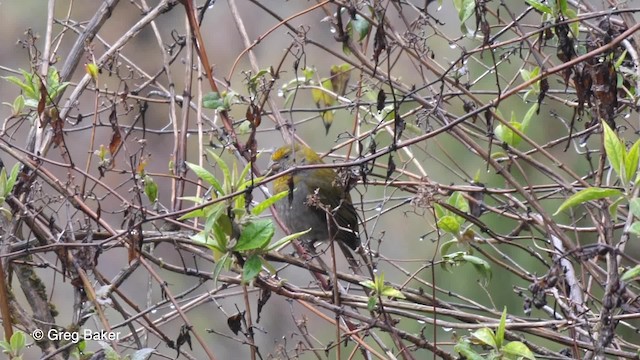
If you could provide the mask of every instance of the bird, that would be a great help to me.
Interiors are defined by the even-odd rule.
[[[291,233],[311,230],[301,238],[303,244],[313,251],[315,242],[336,240],[343,251],[349,252],[344,245],[355,251],[360,245],[358,229],[358,217],[348,191],[337,183],[338,176],[334,170],[329,168],[315,168],[313,169],[302,169],[287,173],[275,179],[273,183],[273,193],[289,192],[288,196],[275,203],[275,207],[279,217]],[[269,173],[280,173],[297,166],[320,164],[324,163],[317,153],[306,145],[296,143],[282,146],[272,153]]]

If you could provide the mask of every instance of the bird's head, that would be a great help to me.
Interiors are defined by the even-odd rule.
[[[291,144],[283,146],[274,151],[271,157],[271,162],[269,168],[269,173],[277,173],[288,169],[295,166],[318,164],[323,162],[316,152],[307,146],[296,143],[292,145]]]

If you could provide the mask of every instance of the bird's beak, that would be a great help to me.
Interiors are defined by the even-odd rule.
[[[268,167],[267,172],[263,175],[266,177],[272,175],[273,175],[279,172],[281,167],[279,163],[272,161],[270,161],[268,165]]]

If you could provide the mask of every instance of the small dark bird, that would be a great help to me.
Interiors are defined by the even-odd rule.
[[[289,196],[277,202],[275,206],[281,219],[291,232],[299,232],[312,229],[302,240],[306,244],[312,246],[314,242],[336,240],[340,246],[346,245],[355,251],[361,243],[358,232],[358,217],[349,194],[336,183],[337,175],[333,169],[323,168],[320,169],[306,169],[294,172],[278,178],[273,183],[273,193],[279,193],[285,191],[293,191]],[[318,164],[324,163],[318,154],[308,147],[300,144],[286,145],[276,150],[272,155],[270,169],[274,173],[281,172],[295,166]]]

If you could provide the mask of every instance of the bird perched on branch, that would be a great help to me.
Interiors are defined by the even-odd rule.
[[[331,168],[319,168],[317,169],[303,169],[286,174],[273,181],[273,188],[274,194],[289,190],[289,196],[277,202],[275,206],[281,219],[291,232],[299,232],[311,229],[301,240],[312,250],[314,242],[336,240],[344,251],[346,257],[349,252],[345,245],[354,250],[361,244],[358,232],[358,218],[349,193],[337,183],[337,173]],[[273,153],[271,159],[270,172],[277,173],[285,171],[296,166],[323,164],[322,160],[315,151],[308,147],[300,144],[282,146]]]

